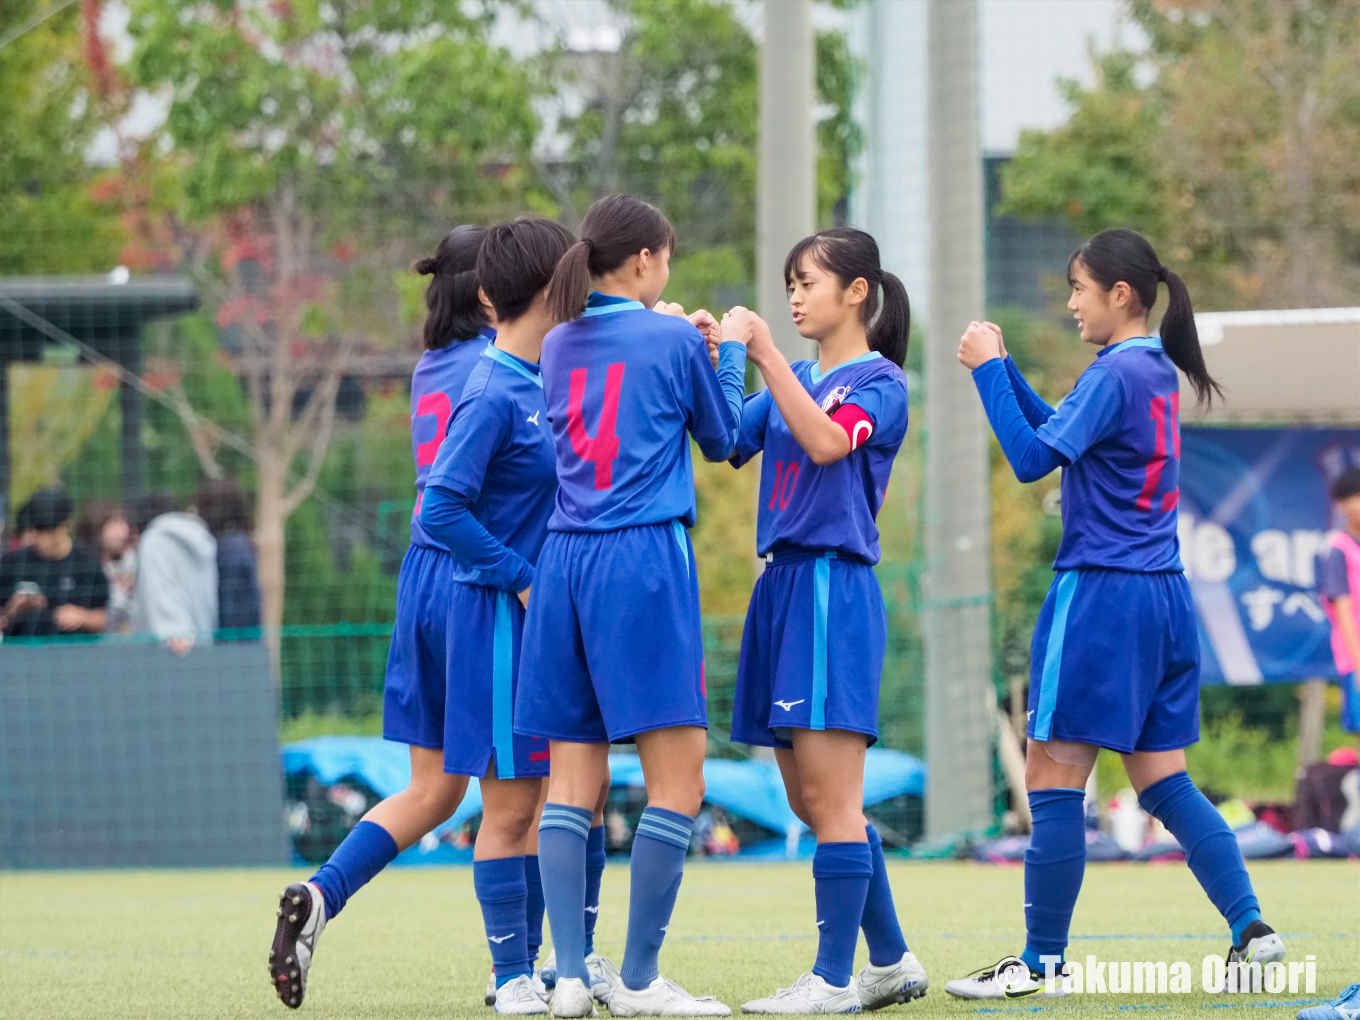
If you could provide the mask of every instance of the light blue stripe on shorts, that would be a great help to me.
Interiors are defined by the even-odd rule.
[[[689,563],[689,550],[686,529],[679,519],[673,519],[671,523],[672,531],[681,553],[682,560],[684,564],[687,578],[690,572]]]
[[[515,779],[514,737],[513,732],[513,630],[509,592],[497,592],[493,641],[492,735],[495,758],[495,776],[500,779]]]
[[[814,593],[813,680],[809,727],[813,730],[824,730],[828,675],[828,633],[830,562],[835,556],[835,552],[829,552],[816,560],[814,566]]]
[[[1052,720],[1057,700],[1063,650],[1068,614],[1078,581],[1078,572],[1074,570],[1059,572],[1056,588],[1054,608],[1041,676],[1039,697],[1033,734],[1036,740],[1051,740]]]

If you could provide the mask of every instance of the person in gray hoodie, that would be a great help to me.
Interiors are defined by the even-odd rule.
[[[177,654],[185,654],[196,644],[211,644],[218,617],[216,542],[205,523],[197,515],[182,511],[176,499],[166,492],[155,492],[138,501],[129,521],[138,533],[137,576],[132,605],[132,631],[152,634]]]

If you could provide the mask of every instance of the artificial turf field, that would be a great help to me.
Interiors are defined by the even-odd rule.
[[[468,868],[401,868],[389,870],[354,898],[322,938],[305,1003],[295,1014],[275,999],[265,968],[279,890],[299,872],[264,870],[0,873],[0,1016],[8,1018],[490,1018],[480,999],[490,964]],[[1061,1000],[965,1004],[943,994],[943,982],[1023,947],[1021,870],[956,863],[892,862],[892,881],[908,941],[929,972],[933,987],[926,999],[884,1011],[884,1017],[960,1015],[979,1011],[1081,1013],[1122,1008],[1155,1008],[1161,1015],[1230,1018],[1209,1008],[1250,1008],[1252,1018],[1291,1018],[1304,1000],[1321,1001],[1360,977],[1360,865],[1345,861],[1257,862],[1251,869],[1266,918],[1286,939],[1291,959],[1317,958],[1317,992],[1216,998],[1199,992],[1201,960],[1208,953],[1226,954],[1227,933],[1184,865],[1092,865],[1074,919],[1070,959],[1189,961],[1196,991],[1188,995],[1080,995]],[[770,992],[810,967],[815,952],[812,878],[804,864],[690,864],[661,962],[664,973],[697,994],[715,994],[731,1006]],[[626,922],[627,864],[610,862],[604,884],[596,947],[619,961]]]

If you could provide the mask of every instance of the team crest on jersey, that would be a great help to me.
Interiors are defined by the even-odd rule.
[[[822,400],[820,406],[823,411],[828,414],[833,414],[843,402],[850,392],[850,386],[838,386],[829,392]]]

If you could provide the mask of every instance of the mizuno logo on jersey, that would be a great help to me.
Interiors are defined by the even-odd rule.
[[[540,410],[536,410],[533,414],[526,419],[527,423],[538,425],[539,423]]]
[[[515,933],[511,933],[503,936],[492,936],[488,935],[488,940],[494,943],[499,944],[504,942],[511,938],[513,938]]]
[[[797,705],[801,704],[807,699],[800,699],[798,700],[789,702],[781,701],[775,701],[774,704],[787,712]]]

